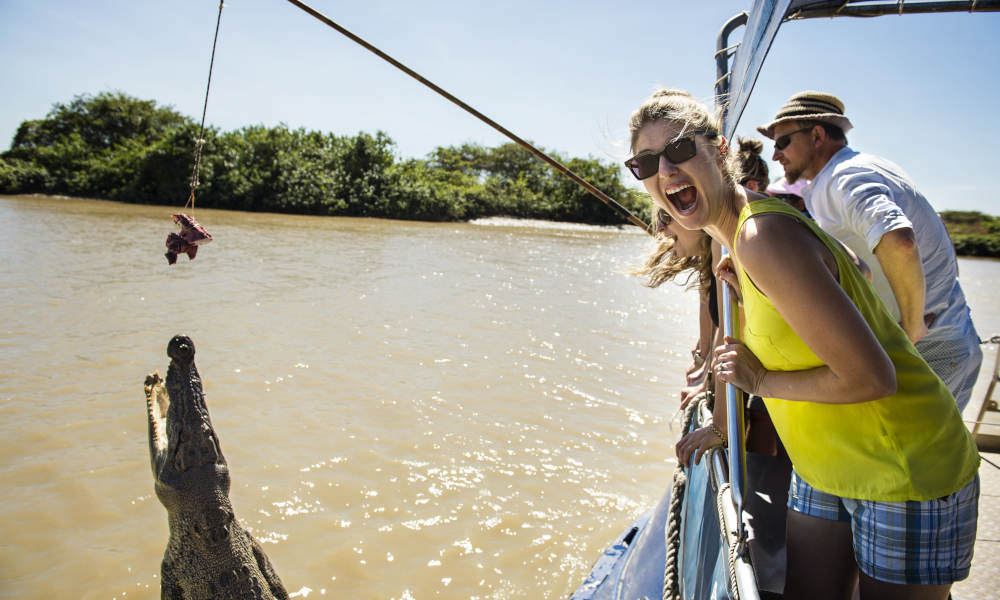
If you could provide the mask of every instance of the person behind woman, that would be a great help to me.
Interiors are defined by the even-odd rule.
[[[800,178],[794,183],[789,183],[783,176],[781,179],[767,186],[764,193],[768,196],[781,199],[801,212],[806,216],[812,218],[806,207],[803,195],[803,190],[810,181]]]
[[[763,144],[762,140],[738,138],[739,149],[736,158],[736,167],[735,179],[741,185],[755,192],[761,192],[769,185],[769,170],[766,162],[761,155],[763,150]]]
[[[646,286],[655,288],[686,273],[687,277],[683,284],[705,290],[713,277],[713,270],[710,253],[711,238],[700,231],[686,229],[677,224],[665,210],[654,205],[652,209],[652,226],[655,233],[657,245],[647,258],[644,265],[632,273],[647,278]],[[696,276],[695,280],[691,282],[692,276]]]
[[[699,337],[692,352],[693,363],[686,369],[687,387],[681,392],[682,408],[688,399],[703,389],[710,361],[704,360],[710,355],[718,321],[718,315],[715,303],[715,279],[712,272],[713,263],[711,238],[700,231],[687,230],[675,223],[666,211],[653,205],[652,226],[655,233],[656,245],[641,267],[633,270],[632,274],[645,278],[644,286],[655,288],[669,281],[677,280],[686,274],[683,284],[689,288],[698,287],[700,300],[699,321]]]
[[[728,249],[741,287],[744,315],[742,339],[728,338],[715,351],[714,374],[721,380],[763,397],[793,466],[787,522],[787,565],[785,599],[850,598],[860,573],[860,598],[947,599],[951,583],[968,577],[975,537],[979,490],[977,449],[948,390],[933,373],[838,243],[782,200],[764,198],[736,184],[727,160],[728,146],[712,113],[685,92],[661,89],[632,114],[630,122],[632,157],[625,163],[651,194],[654,203],[685,228],[702,230]],[[726,441],[711,423],[684,436],[676,445],[680,461]],[[716,402],[715,420],[723,418],[726,403]]]

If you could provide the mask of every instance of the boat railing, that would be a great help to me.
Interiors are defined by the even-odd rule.
[[[1000,380],[1000,346],[997,347],[993,370],[985,395],[975,420],[970,423],[972,427],[971,431],[977,445],[981,451],[990,452],[1000,451],[1000,436],[996,432],[999,427],[995,418],[986,420],[990,413],[1000,413],[997,401],[993,399],[993,393]],[[995,335],[988,340],[984,340],[982,344],[989,344],[1000,345],[1000,335]],[[985,424],[990,431],[982,430]]]
[[[756,597],[758,589],[754,572],[749,560],[748,535],[743,516],[747,477],[745,438],[744,393],[731,384],[726,384],[725,390],[728,448],[724,451],[711,451],[710,457],[716,488],[721,494],[728,489],[728,502],[720,495],[719,507],[720,529],[724,532],[729,552],[731,590],[741,598]],[[729,44],[729,37],[738,28],[748,23],[748,13],[742,12],[729,19],[718,35],[715,55],[717,68],[716,104],[724,107],[729,99],[730,83],[729,60],[739,46]],[[726,336],[732,336],[737,311],[729,285],[723,282],[720,286],[722,302],[723,331]],[[728,254],[723,246],[723,257]]]
[[[703,570],[714,570],[716,564],[725,564],[727,597],[742,600],[757,600],[760,596],[757,576],[750,557],[748,530],[744,523],[742,506],[733,501],[734,497],[730,466],[731,451],[725,445],[706,450],[699,464],[687,464],[688,482],[703,481],[704,492],[695,492],[695,497],[686,497],[683,513],[687,517],[699,515],[708,520],[713,516],[718,526],[718,534],[721,548],[706,539],[699,543],[697,547],[689,547],[681,552],[679,569],[686,573],[692,564]],[[694,581],[688,580],[681,583],[680,597],[718,597],[709,591],[711,576]],[[696,429],[713,417],[707,402],[701,401],[688,429]],[[699,528],[703,534],[713,531],[714,527]],[[707,494],[711,502],[703,500]],[[705,473],[699,476],[695,471]],[[710,509],[703,502],[715,508]],[[712,557],[718,552],[717,559]],[[737,458],[736,463],[742,462]]]

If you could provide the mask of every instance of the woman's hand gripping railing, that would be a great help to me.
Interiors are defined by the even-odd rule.
[[[745,445],[745,422],[743,392],[727,382],[726,387],[727,426],[729,470],[732,498],[737,513],[736,522],[738,543],[745,549],[747,538],[746,528],[743,519],[743,510],[747,479]],[[724,335],[734,337],[733,328],[738,308],[732,300],[732,291],[728,283],[723,283],[722,290]],[[722,252],[723,259],[729,254],[724,246]]]

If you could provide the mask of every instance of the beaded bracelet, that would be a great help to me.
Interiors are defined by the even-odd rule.
[[[717,428],[713,422],[708,422],[707,426],[722,442],[724,445],[727,441],[726,436]]]

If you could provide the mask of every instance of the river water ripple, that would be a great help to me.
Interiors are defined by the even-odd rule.
[[[193,337],[212,417],[233,476],[232,501],[238,518],[260,539],[288,590],[306,598],[555,598],[568,596],[613,537],[656,501],[669,484],[677,425],[671,424],[697,324],[696,295],[676,286],[650,291],[625,274],[650,246],[647,237],[634,230],[498,220],[467,224],[435,224],[198,210],[197,217],[216,238],[193,260],[167,267],[162,241],[173,228],[169,208],[72,199],[0,196],[0,422],[0,598],[158,598],[160,562],[167,538],[166,512],[153,494],[142,387],[145,374],[167,369],[166,342],[177,332]],[[963,280],[981,336],[1000,332],[1000,313],[995,297],[1000,261],[961,261]]]

